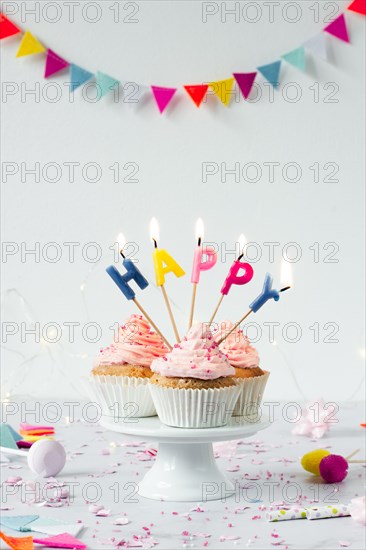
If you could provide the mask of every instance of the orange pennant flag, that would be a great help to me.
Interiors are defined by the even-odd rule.
[[[31,537],[22,537],[18,538],[6,536],[4,533],[0,532],[0,538],[3,539],[6,544],[13,550],[34,550],[33,538]]]

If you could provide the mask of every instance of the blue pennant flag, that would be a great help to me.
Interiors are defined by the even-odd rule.
[[[71,73],[70,76],[71,81],[70,86],[70,91],[73,92],[80,86],[84,83],[91,79],[94,75],[90,72],[76,65],[72,64],[71,63],[70,68]]]
[[[257,68],[258,70],[267,81],[275,88],[277,88],[279,84],[279,76],[281,65],[281,60],[269,64],[258,67]]]

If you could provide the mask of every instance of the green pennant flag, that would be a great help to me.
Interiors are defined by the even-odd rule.
[[[305,54],[305,50],[303,46],[301,46],[283,55],[282,58],[290,64],[297,68],[298,69],[304,72],[306,68]]]

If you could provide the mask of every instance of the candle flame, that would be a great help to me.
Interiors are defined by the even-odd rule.
[[[292,268],[290,263],[284,259],[283,258],[281,269],[281,286],[284,287],[292,287],[293,285]]]
[[[126,239],[123,233],[119,233],[116,239],[116,241],[118,244],[118,248],[119,252],[122,252],[124,247],[125,247],[126,243]]]
[[[244,234],[240,234],[239,239],[238,237],[239,249],[239,254],[242,254],[243,252],[243,250],[247,243],[247,240]]]
[[[204,224],[202,219],[200,218],[198,218],[196,224],[195,233],[196,239],[197,241],[202,240],[203,240],[204,234]]]
[[[159,238],[159,225],[157,220],[154,216],[151,220],[150,225],[150,236],[152,240],[156,243],[158,242]]]

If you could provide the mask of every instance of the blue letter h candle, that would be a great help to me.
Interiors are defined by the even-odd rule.
[[[128,284],[129,281],[134,280],[140,289],[145,289],[149,284],[148,282],[135,265],[131,260],[127,259],[123,259],[123,265],[126,269],[126,273],[122,275],[119,272],[114,266],[109,266],[106,270],[107,272],[128,300],[133,300],[135,297],[135,293],[131,287]]]

